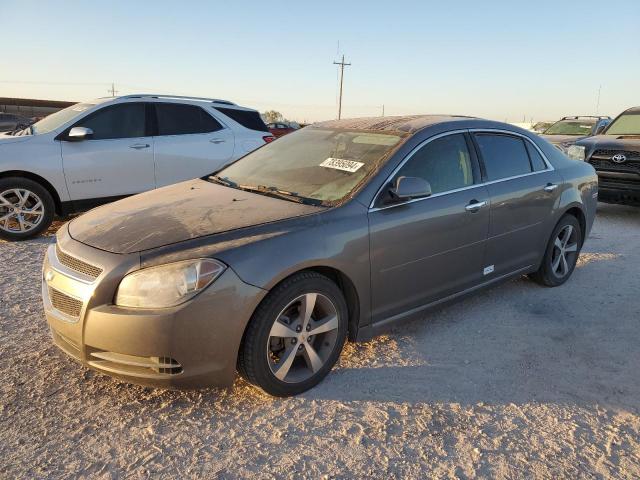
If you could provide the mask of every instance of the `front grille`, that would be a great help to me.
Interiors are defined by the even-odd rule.
[[[83,305],[82,301],[76,299],[49,286],[49,296],[52,306],[59,311],[74,318],[79,318]]]
[[[56,244],[56,255],[60,263],[65,266],[75,271],[83,274],[95,279],[104,271],[100,268],[89,264],[83,261],[69,255],[63,252],[59,248]]]
[[[183,373],[183,367],[178,361],[168,356],[150,357],[145,357],[123,354],[95,349],[88,347],[89,355],[89,365],[115,373],[150,378],[160,378],[168,376],[177,375]]]
[[[615,163],[609,160],[594,159],[592,156],[589,162],[594,168],[598,169],[607,170],[615,172],[628,173],[640,173],[640,162],[636,163],[630,163],[627,159],[627,161],[621,164]]]
[[[619,150],[609,149],[598,149],[592,154],[592,158],[595,157],[602,159],[611,159],[614,155],[619,154],[624,155],[627,159],[627,161],[640,161],[640,152]]]

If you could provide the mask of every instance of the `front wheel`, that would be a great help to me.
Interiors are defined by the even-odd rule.
[[[541,285],[553,287],[561,285],[569,279],[576,265],[582,243],[582,231],[578,221],[573,215],[565,215],[560,220],[554,230],[549,241],[542,263],[538,271],[531,274],[531,278]]]
[[[336,284],[328,278],[314,272],[302,272],[284,281],[269,294],[255,312],[248,326],[239,356],[239,371],[248,381],[274,396],[289,396],[301,393],[315,386],[327,375],[338,359],[346,339],[348,312],[344,296]]]
[[[26,239],[37,235],[46,229],[53,222],[55,205],[51,194],[43,187],[33,180],[17,177],[0,178],[0,238],[12,241]]]

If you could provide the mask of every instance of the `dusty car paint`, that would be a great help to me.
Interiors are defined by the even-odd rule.
[[[114,204],[94,209],[83,215],[81,221],[72,222],[69,228],[71,237],[90,246],[115,253],[128,253],[145,250],[202,236],[321,211],[320,207],[287,202],[257,194],[227,188],[199,179],[195,179],[124,199]]]
[[[190,186],[205,184],[200,180],[148,194],[136,208],[140,196],[109,205],[72,221],[69,228],[73,240],[60,233],[61,247],[89,262],[111,250],[125,255],[108,254],[114,270],[105,274],[106,284],[98,283],[102,294],[84,308],[119,315],[117,307],[109,306],[122,272],[187,259],[210,257],[226,263],[235,277],[228,288],[235,293],[226,299],[226,304],[248,306],[233,311],[215,306],[216,285],[178,309],[153,335],[172,335],[189,324],[175,319],[183,318],[182,309],[193,309],[191,314],[198,315],[199,328],[217,330],[223,322],[233,322],[232,334],[224,341],[224,369],[209,371],[208,384],[229,385],[229,370],[240,345],[241,333],[257,303],[270,289],[295,272],[311,268],[335,279],[346,295],[349,306],[349,334],[352,339],[365,340],[392,323],[420,315],[432,307],[517,275],[537,270],[550,234],[564,212],[575,208],[587,236],[595,215],[597,180],[593,168],[586,163],[573,161],[533,133],[501,123],[462,117],[409,117],[327,122],[318,127],[406,132],[409,136],[375,174],[345,202],[332,208],[310,207],[215,185],[190,190]],[[500,131],[520,135],[537,146],[551,164],[549,170],[527,175],[510,182],[482,182],[463,192],[430,197],[409,205],[381,210],[375,202],[391,174],[418,145],[452,131]],[[129,342],[127,352],[135,356],[138,347],[148,356],[185,356],[186,343],[172,344],[157,339],[144,347]],[[82,352],[78,358],[87,363],[87,340],[109,335],[107,331],[95,336],[89,324],[75,338]],[[464,212],[464,204],[471,199],[489,201],[489,207],[477,215]],[[203,379],[185,363],[183,376],[195,379],[182,384],[174,379],[166,379],[167,386],[193,385]],[[46,315],[54,331],[67,328],[52,316],[44,289]],[[496,265],[496,273],[484,278],[483,268],[489,261]],[[552,194],[541,194],[543,187],[553,181],[559,186]],[[178,220],[180,210],[191,220],[187,226]],[[147,383],[148,376],[128,377],[131,381]],[[234,198],[242,198],[244,206],[237,207]],[[411,212],[423,219],[413,224]],[[127,318],[136,319],[134,312],[125,312]],[[153,211],[156,201],[162,214]],[[103,347],[117,348],[117,341]],[[205,298],[212,303],[199,307]],[[234,208],[233,214],[221,209]],[[153,384],[165,382],[154,378]]]

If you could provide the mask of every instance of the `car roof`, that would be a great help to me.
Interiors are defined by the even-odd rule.
[[[446,122],[475,119],[475,117],[462,116],[456,115],[408,115],[404,116],[365,117],[349,119],[333,120],[316,123],[312,126],[318,128],[354,130],[362,130],[373,131],[414,133],[427,127]]]
[[[624,111],[624,113],[640,113],[640,106],[635,106],[637,107],[632,107]]]
[[[92,103],[97,104],[111,101],[115,102],[123,100],[142,100],[150,102],[188,103],[212,106],[218,108],[226,108],[247,111],[255,111],[255,109],[241,106],[227,100],[210,98],[164,94],[134,94],[112,97],[102,97],[86,103]]]

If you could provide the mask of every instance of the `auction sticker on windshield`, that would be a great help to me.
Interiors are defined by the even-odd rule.
[[[320,165],[320,166],[349,172],[354,173],[365,164],[360,162],[349,160],[329,157],[324,161]]]

